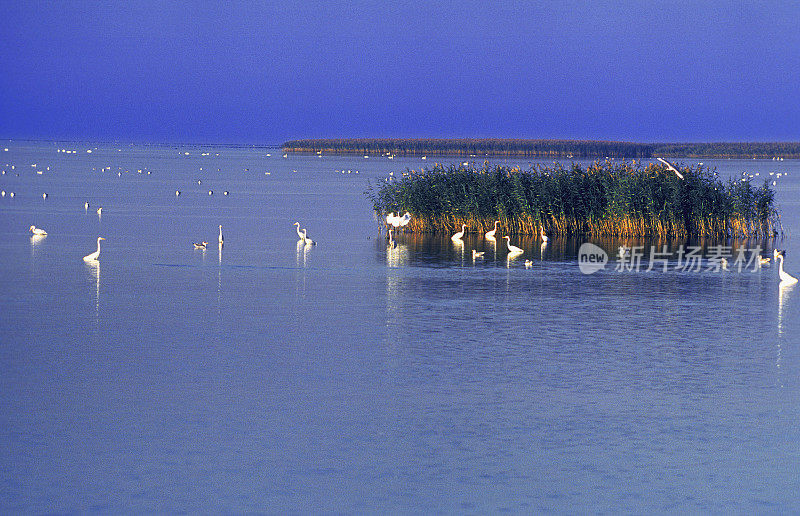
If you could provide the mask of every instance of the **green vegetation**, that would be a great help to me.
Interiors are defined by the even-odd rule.
[[[770,237],[780,232],[779,216],[774,206],[774,193],[767,184],[757,188],[748,180],[722,182],[714,171],[700,166],[679,168],[683,178],[661,165],[609,161],[596,161],[585,170],[578,164],[534,167],[527,171],[509,167],[484,165],[481,169],[436,165],[431,169],[405,172],[400,179],[390,179],[369,187],[366,193],[373,203],[374,211],[382,217],[389,213],[411,213],[410,230],[424,232],[456,232],[466,223],[470,231],[482,233],[491,229],[495,220],[500,220],[505,232],[521,234],[538,234],[540,227],[552,235],[584,235],[627,237],[647,236],[725,238],[732,237]]]
[[[600,141],[500,139],[307,139],[287,141],[283,146],[284,151],[302,152],[369,155],[398,155],[402,156],[421,155],[508,156],[539,157],[599,158],[606,157],[644,159],[655,157],[722,158],[800,158],[800,142],[756,143],[640,143]]]

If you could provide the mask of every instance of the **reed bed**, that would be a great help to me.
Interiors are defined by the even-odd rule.
[[[754,186],[749,179],[723,182],[713,170],[701,166],[679,168],[683,179],[662,165],[646,165],[608,160],[595,162],[585,169],[580,164],[544,166],[537,165],[525,171],[515,167],[485,165],[480,168],[437,164],[432,168],[419,171],[407,170],[401,177],[370,185],[366,193],[373,203],[374,210],[382,218],[389,213],[411,213],[412,219],[407,229],[422,233],[455,232],[465,223],[471,232],[484,232],[492,229],[495,220],[499,220],[504,232],[515,234],[538,234],[541,228],[550,235],[583,235],[625,237],[714,238],[765,238],[783,234],[778,213],[774,204],[774,192],[765,180],[763,186]]]
[[[603,158],[607,157],[637,159],[646,159],[658,156],[666,157],[719,158],[771,158],[775,157],[800,158],[800,142],[733,142],[695,143],[643,143],[612,141],[524,139],[412,139],[390,138],[384,139],[364,138],[360,139],[310,139],[286,141],[283,145],[283,151],[290,152],[407,156],[424,155],[502,156],[588,158]]]

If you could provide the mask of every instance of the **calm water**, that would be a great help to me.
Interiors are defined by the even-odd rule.
[[[775,266],[752,272],[616,272],[613,263],[595,275],[580,274],[576,241],[556,241],[542,251],[537,240],[518,240],[526,255],[514,261],[480,237],[470,236],[457,248],[446,238],[400,235],[398,249],[388,250],[364,193],[367,183],[434,160],[293,156],[283,159],[279,150],[176,146],[161,147],[2,142],[0,218],[0,513],[84,512],[301,513],[673,512],[780,513],[800,511],[800,287],[779,290]],[[800,277],[800,161],[705,161],[723,175],[785,173],[776,186],[784,224],[794,234],[777,245],[788,250],[788,270]],[[294,222],[299,221],[319,245],[298,248]],[[97,236],[105,236],[99,265],[87,265],[80,258],[94,250]],[[33,223],[50,234],[35,240],[26,229]],[[215,245],[219,223],[226,234],[223,250]],[[211,241],[206,251],[194,250],[192,241]],[[635,242],[598,242],[609,250]],[[486,250],[485,258],[472,261],[471,249]],[[771,256],[772,242],[739,244],[764,246]]]

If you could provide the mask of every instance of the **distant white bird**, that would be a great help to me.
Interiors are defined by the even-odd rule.
[[[472,252],[472,258],[474,259],[483,257],[485,253],[484,251],[479,252],[473,249]]]
[[[400,219],[399,224],[402,228],[403,227],[407,226],[410,222],[412,217],[410,213],[406,212]]]
[[[540,235],[544,243],[549,241],[549,238],[543,227],[544,226],[540,226]]]
[[[532,260],[528,259],[526,259],[525,262],[525,267],[527,268],[531,268],[533,263]]]
[[[296,231],[300,240],[304,240],[304,236],[301,230],[300,229],[300,223],[298,222],[294,222],[296,223],[292,224],[296,226]]]
[[[229,193],[228,191],[224,191],[223,193],[226,197],[227,195],[228,197]]]
[[[105,240],[106,239],[102,237],[98,237],[97,242],[97,250],[94,252],[90,254],[83,257],[83,260],[87,262],[95,261],[99,258],[100,252],[100,242],[101,240]]]
[[[97,210],[97,214],[100,215],[102,214],[102,207],[99,207]]]
[[[785,251],[778,251],[776,248],[774,251],[774,257],[776,261],[780,260],[779,269],[779,276],[781,280],[780,285],[785,286],[792,285],[798,282],[797,278],[794,277],[784,271],[784,267]]]
[[[176,190],[175,193],[176,196],[180,196],[181,193],[180,190]]]
[[[47,232],[44,230],[40,228],[36,228],[34,225],[30,226],[29,231],[38,236],[46,236]]]
[[[668,162],[662,158],[658,157],[657,160],[665,164],[669,170],[673,171],[679,178],[683,180],[684,176],[675,168]]]
[[[451,240],[456,241],[460,241],[463,237],[465,233],[465,229],[467,226],[466,224],[462,224],[462,229],[461,231],[456,233],[451,236]]]
[[[222,226],[220,224],[219,227],[219,231],[218,242],[219,244],[223,244],[224,242],[222,230]]]
[[[490,240],[495,238],[496,233],[498,224],[499,224],[499,219],[494,222],[494,229],[485,233],[485,237]]]
[[[515,255],[522,254],[524,251],[520,248],[511,244],[510,243],[510,236],[507,235],[503,237],[507,240],[507,246],[510,255]]]
[[[213,190],[209,190],[208,193],[209,196],[213,195]]]
[[[48,194],[47,193],[43,193],[42,196],[42,198],[46,200],[48,196]]]
[[[302,237],[305,244],[310,245],[316,245],[316,242],[315,242],[311,239],[307,237],[307,230],[304,228],[302,231]]]
[[[84,205],[85,211],[88,211],[89,205],[90,207],[88,200]]]
[[[206,249],[208,242],[202,241],[204,242],[197,243],[193,243],[195,249]]]

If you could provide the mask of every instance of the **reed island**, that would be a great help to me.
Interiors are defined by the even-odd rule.
[[[487,161],[480,169],[470,164],[444,166],[440,164],[418,171],[410,170],[376,184],[370,184],[366,193],[381,220],[389,213],[411,214],[408,230],[429,233],[459,231],[464,223],[472,231],[484,234],[499,220],[507,233],[524,234],[579,235],[627,237],[709,238],[713,239],[774,237],[783,234],[774,200],[774,192],[767,181],[757,186],[749,176],[723,181],[714,170],[701,165],[672,167],[668,164],[646,164],[608,159],[585,166],[575,163],[568,165],[536,165],[526,171],[516,167],[490,165]]]

